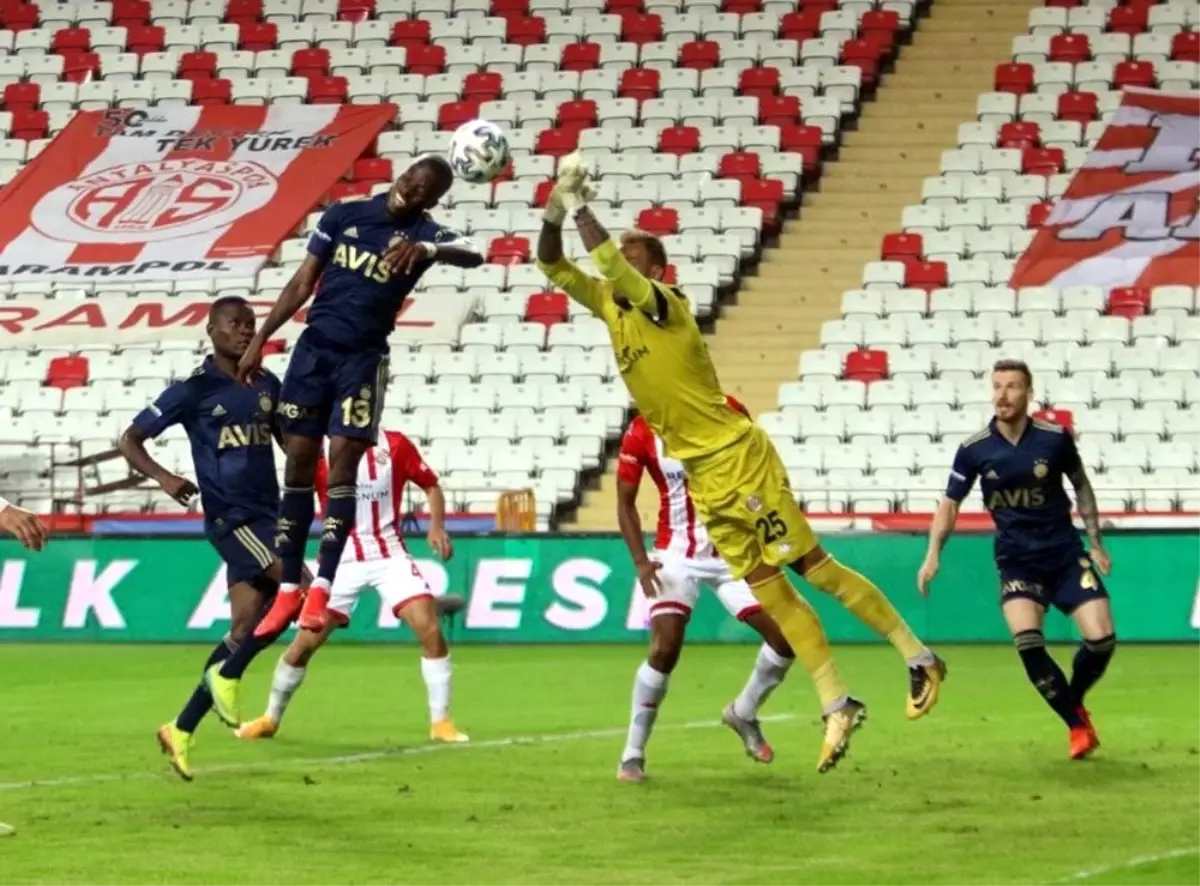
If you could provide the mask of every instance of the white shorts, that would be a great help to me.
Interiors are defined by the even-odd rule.
[[[653,551],[650,559],[663,564],[658,573],[661,585],[660,595],[650,601],[650,617],[669,613],[689,615],[698,600],[701,586],[706,585],[713,591],[726,610],[737,619],[742,621],[762,608],[744,580],[733,580],[729,566],[723,559],[689,559],[663,551]]]
[[[390,558],[365,561],[343,561],[339,566],[332,589],[328,608],[334,620],[342,627],[349,623],[359,597],[364,589],[373,588],[378,592],[382,606],[389,607],[398,617],[400,609],[415,599],[434,596],[411,556],[404,553]]]

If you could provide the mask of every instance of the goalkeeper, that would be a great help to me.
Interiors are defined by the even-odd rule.
[[[664,442],[668,454],[684,463],[696,509],[720,555],[729,563],[734,579],[745,579],[759,601],[781,629],[818,690],[826,725],[817,770],[832,769],[848,750],[852,732],[865,720],[866,705],[851,697],[839,673],[816,612],[792,587],[780,568],[786,564],[813,585],[834,597],[880,634],[887,637],[907,660],[911,682],[906,711],[912,720],[927,713],[937,701],[946,666],[917,639],[881,591],[867,579],[824,552],[790,490],[786,470],[765,432],[728,404],[685,295],[662,280],[668,262],[661,240],[639,230],[623,233],[619,248],[586,205],[593,193],[584,162],[576,153],[561,160],[557,184],[547,205],[537,250],[537,265],[553,283],[607,324],[620,372],[642,416]],[[587,274],[563,255],[562,224],[570,214],[603,280]]]

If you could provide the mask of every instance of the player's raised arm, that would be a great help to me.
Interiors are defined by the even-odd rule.
[[[1076,492],[1076,504],[1088,538],[1092,560],[1103,575],[1108,575],[1111,569],[1111,560],[1103,545],[1098,504],[1095,494],[1077,449],[1073,434],[1067,429],[1064,433],[1064,445],[1066,449],[1064,471]]]
[[[168,428],[180,422],[190,402],[190,391],[186,382],[179,382],[168,387],[153,404],[141,411],[122,435],[118,443],[119,450],[133,469],[158,483],[165,493],[186,507],[198,493],[197,487],[191,481],[172,473],[150,456],[145,446],[145,440],[157,437]]]
[[[45,543],[47,535],[46,527],[36,515],[29,511],[12,504],[0,495],[0,531],[12,534],[26,549],[40,551]]]
[[[947,484],[947,489],[935,512],[930,529],[926,559],[918,571],[917,587],[922,596],[928,596],[931,582],[938,572],[941,552],[953,531],[959,513],[961,502],[971,491],[977,476],[977,470],[971,457],[965,448],[960,446],[956,454]]]
[[[606,296],[604,288],[598,280],[583,271],[565,256],[562,238],[562,226],[568,212],[556,187],[552,192],[543,215],[543,222],[536,249],[536,266],[554,285],[594,314],[599,314]]]
[[[643,592],[649,598],[657,597],[661,587],[657,574],[661,564],[650,559],[645,544],[645,538],[639,512],[637,508],[637,497],[643,470],[643,440],[636,423],[626,431],[622,441],[618,464],[617,513],[620,530],[624,541],[632,557]]]

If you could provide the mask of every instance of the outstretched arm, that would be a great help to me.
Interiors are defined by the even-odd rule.
[[[631,266],[605,228],[585,204],[574,211],[574,218],[584,244],[600,272],[614,284],[614,288],[628,299],[631,305],[652,316],[666,317],[666,297],[660,289]]]
[[[562,225],[566,212],[557,193],[553,193],[544,213],[542,226],[537,245],[536,266],[554,285],[594,314],[599,314],[605,297],[603,289],[599,282],[568,259],[564,254],[562,234]]]

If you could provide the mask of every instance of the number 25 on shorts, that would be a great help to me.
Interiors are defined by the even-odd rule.
[[[343,424],[350,427],[365,428],[370,425],[373,417],[370,401],[358,398],[346,397],[341,404]]]
[[[788,534],[788,528],[776,510],[772,510],[755,521],[755,526],[764,543],[768,545],[780,540]]]

